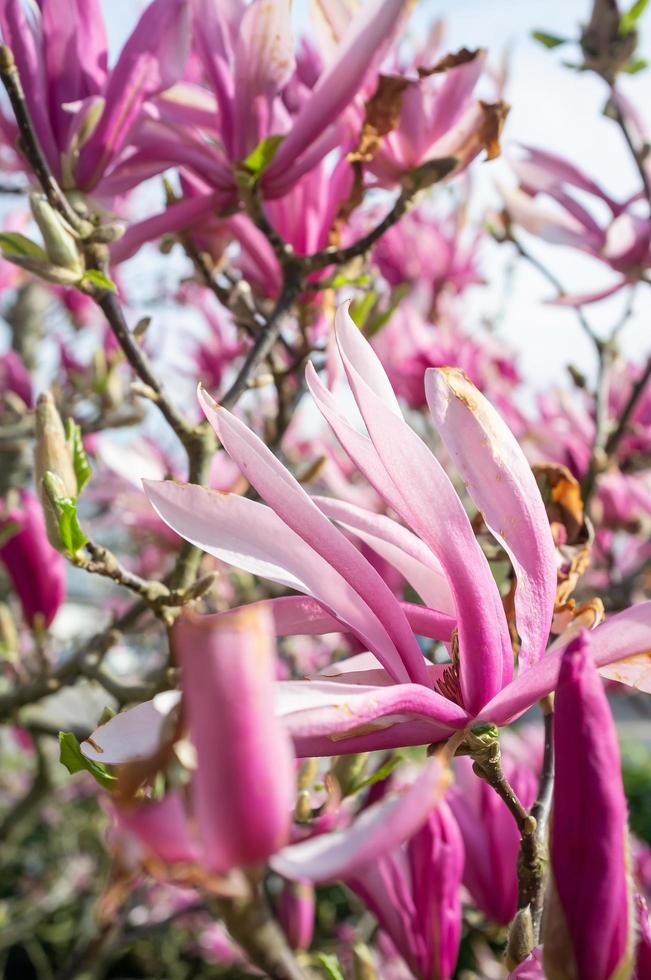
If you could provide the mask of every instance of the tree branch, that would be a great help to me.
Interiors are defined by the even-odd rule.
[[[282,290],[263,330],[258,336],[249,351],[232,385],[220,400],[222,406],[230,409],[248,387],[259,364],[269,355],[282,329],[285,319],[301,290],[300,264],[291,263],[286,266]]]
[[[21,147],[51,206],[57,210],[77,233],[84,233],[86,223],[74,210],[59,186],[51,170],[41,146],[34,126],[30,116],[21,80],[10,48],[3,45],[0,49],[0,76],[12,106],[20,134]]]

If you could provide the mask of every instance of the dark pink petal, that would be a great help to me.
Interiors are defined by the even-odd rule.
[[[193,797],[205,862],[211,870],[221,872],[262,862],[287,842],[295,796],[295,774],[293,754],[286,730],[274,713],[275,650],[271,617],[263,610],[240,610],[236,618],[203,617],[186,611],[172,629],[172,648],[180,665],[184,712],[197,757],[197,766],[193,776]]]
[[[168,864],[185,863],[192,863],[197,860],[199,853],[197,845],[192,839],[183,801],[180,793],[171,790],[159,801],[146,800],[132,807],[116,807],[115,814],[119,825],[134,835],[143,846],[161,860]]]
[[[66,588],[66,567],[64,558],[48,541],[42,508],[38,500],[28,490],[20,490],[18,506],[0,513],[0,538],[7,533],[7,539],[0,547],[0,559],[8,574],[15,592],[21,604],[25,620],[30,627],[35,626],[41,617],[44,627],[50,625],[64,600]]]
[[[170,87],[182,77],[190,46],[190,11],[187,0],[154,0],[144,12],[122,51],[110,77],[105,93],[106,105],[102,116],[91,138],[81,152],[76,172],[77,183],[80,187],[91,188],[98,182],[109,160],[120,150],[129,131],[146,100]]]
[[[453,702],[421,685],[403,684],[388,686],[372,686],[321,679],[309,681],[280,681],[277,686],[277,710],[295,740],[298,754],[303,755],[305,744],[324,746],[316,754],[330,754],[356,750],[347,745],[359,737],[368,737],[368,744],[378,748],[439,741],[469,722],[468,714]],[[412,726],[408,736],[405,732],[405,725]]]
[[[302,106],[292,128],[281,145],[273,162],[266,173],[264,183],[273,182],[274,178],[287,170],[322,133],[327,127],[334,123],[358,92],[369,70],[377,61],[394,31],[405,6],[404,0],[373,0],[364,6],[350,25],[337,50],[337,55],[319,79],[310,96]]]
[[[42,25],[49,90],[50,117],[56,128],[57,140],[61,149],[67,149],[66,140],[74,117],[63,108],[65,104],[80,101],[103,93],[107,70],[107,42],[100,0],[45,0],[41,5]]]
[[[550,857],[554,892],[543,944],[543,961],[549,975],[555,975],[552,966],[560,961],[575,964],[577,977],[593,980],[609,980],[616,976],[629,976],[632,966],[632,941],[633,925],[628,890],[627,806],[621,778],[621,765],[617,735],[602,683],[589,652],[590,635],[584,630],[564,651],[556,690],[554,720],[555,766],[554,796],[551,816]],[[560,922],[565,926],[569,948],[558,947]]]
[[[60,148],[56,143],[48,111],[49,102],[48,95],[49,88],[41,36],[38,23],[32,27],[27,19],[23,3],[19,0],[5,0],[0,5],[0,27],[3,43],[11,48],[22,82],[30,115],[38,138],[49,164],[57,177],[60,176]]]

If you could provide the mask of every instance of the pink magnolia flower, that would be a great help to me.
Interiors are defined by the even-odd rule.
[[[389,937],[418,980],[444,979],[452,976],[457,959],[461,930],[461,878],[464,862],[464,845],[457,823],[447,803],[443,800],[419,830],[400,849],[386,854],[351,877],[345,876],[344,881],[375,915],[381,928]]]
[[[556,691],[554,721],[555,763],[555,787],[552,807],[550,847],[551,887],[546,903],[543,942],[543,958],[546,974],[555,977],[575,976],[579,980],[605,980],[630,975],[633,964],[633,927],[628,867],[627,806],[620,774],[621,766],[617,735],[602,682],[590,657],[590,635],[584,631],[564,651]]]
[[[516,574],[515,617],[521,642],[516,680],[509,630],[498,588],[460,500],[434,456],[406,422],[380,363],[342,306],[337,315],[337,338],[347,377],[369,434],[364,436],[348,423],[312,368],[308,368],[308,382],[314,398],[345,450],[386,502],[409,526],[339,501],[310,497],[263,443],[237,419],[200,391],[201,404],[227,451],[268,506],[235,495],[216,495],[200,487],[166,483],[145,485],[154,508],[170,527],[215,557],[305,594],[271,602],[277,634],[347,632],[354,634],[369,653],[332,667],[327,680],[284,682],[278,687],[279,709],[291,731],[299,755],[330,755],[335,737],[339,753],[435,742],[479,720],[504,725],[554,688],[566,638],[549,656],[544,656],[556,594],[556,566],[553,540],[540,492],[518,442],[489,403],[460,372],[450,369],[428,371],[426,381],[427,400],[447,449],[486,522],[511,559]],[[591,650],[596,663],[625,682],[648,688],[642,663],[651,637],[651,603],[643,603],[617,615],[595,630]],[[333,521],[391,561],[425,602],[424,606],[399,602],[379,574]],[[429,664],[423,657],[415,635],[451,643],[452,659],[446,664]]]
[[[513,404],[512,394],[520,378],[514,363],[513,353],[495,338],[485,334],[474,336],[466,332],[454,310],[444,303],[433,323],[424,317],[418,302],[408,300],[402,302],[389,321],[373,339],[373,346],[381,360],[394,389],[413,408],[424,408],[426,404],[424,379],[427,369],[452,364],[463,370],[476,387],[494,402],[517,435],[522,431],[524,421]]]
[[[115,245],[114,261],[133,253],[143,240],[199,224],[217,209],[228,210],[237,202],[237,168],[264,139],[282,137],[272,161],[265,167],[260,184],[265,198],[280,198],[289,192],[300,179],[320,164],[330,152],[345,142],[348,130],[345,115],[393,37],[406,5],[405,0],[371,0],[353,17],[325,69],[306,47],[296,61],[288,0],[256,0],[249,4],[236,0],[224,12],[211,0],[193,0],[195,68],[199,65],[211,91],[206,102],[206,90],[191,82],[158,103],[156,117],[139,129],[137,148],[130,160],[130,167],[151,168],[151,160],[166,158],[167,165],[184,167],[195,189],[189,196],[143,224],[130,229],[129,241]],[[245,230],[250,239],[260,238],[253,226]],[[299,194],[293,206],[300,208]],[[299,226],[294,222],[296,235],[300,235]]]
[[[65,560],[48,542],[42,509],[37,499],[29,491],[22,489],[19,493],[19,503],[0,512],[0,558],[6,569],[21,605],[26,622],[31,626],[36,626],[40,618],[46,627],[52,622],[65,597]]]
[[[189,864],[220,875],[269,860],[275,872],[290,880],[333,881],[359,872],[386,850],[395,849],[419,830],[441,799],[448,782],[447,771],[438,759],[429,760],[412,785],[399,787],[365,809],[350,826],[288,845],[295,803],[295,769],[289,734],[274,710],[274,631],[270,611],[263,604],[209,617],[186,613],[173,627],[172,642],[182,673],[183,711],[196,757],[190,793],[196,830],[180,791],[169,791],[161,801],[139,801],[132,807],[119,806],[119,820],[159,859],[170,865]],[[81,746],[86,757],[113,765],[150,758],[162,740],[168,745],[174,738],[175,724],[170,716],[180,700],[173,691],[112,718]]]
[[[454,157],[458,160],[452,172],[456,174],[465,169],[482,150],[487,149],[487,160],[499,155],[499,137],[508,108],[503,102],[489,104],[473,97],[473,92],[485,66],[486,52],[480,49],[470,52],[463,49],[458,56],[449,55],[430,68],[423,65],[424,50],[418,53],[418,64],[406,71],[405,87],[402,91],[398,125],[384,138],[369,167],[382,186],[392,186],[407,172],[428,161]]]
[[[631,207],[632,201],[617,202],[590,177],[566,160],[548,151],[524,147],[524,158],[512,159],[511,163],[519,180],[518,189],[501,187],[507,210],[512,220],[527,231],[548,242],[577,248],[603,262],[620,275],[611,285],[589,296],[565,297],[561,302],[583,304],[604,298],[640,278],[651,263],[651,221],[639,215]],[[602,223],[596,216],[604,205],[609,213],[607,221]],[[586,198],[598,207],[594,213],[582,202]],[[553,202],[553,207],[540,201],[546,197]]]
[[[4,43],[11,48],[23,83],[30,113],[40,143],[53,173],[66,189],[97,192],[108,197],[123,193],[144,178],[165,169],[166,162],[150,161],[147,174],[129,158],[134,131],[151,108],[151,101],[181,78],[190,45],[190,18],[187,0],[155,0],[146,9],[112,69],[108,69],[106,36],[99,0],[41,0],[28,6],[21,0],[2,0],[0,7],[0,29]],[[7,143],[15,145],[17,130],[12,118],[3,116],[0,122]]]
[[[464,217],[461,207],[442,217],[417,208],[385,233],[373,249],[373,259],[382,275],[392,287],[407,284],[431,292],[431,304],[434,308],[438,296],[444,291],[453,295],[461,294],[467,287],[484,281],[479,267],[478,248],[481,237],[480,233],[468,234],[464,224]]]
[[[172,636],[173,648],[183,673],[183,702],[190,738],[196,752],[196,766],[192,782],[192,799],[198,834],[195,840],[180,794],[170,792],[161,803],[146,803],[121,813],[121,820],[167,862],[198,861],[210,872],[224,873],[233,868],[245,867],[265,860],[289,841],[290,821],[294,798],[294,765],[290,742],[281,723],[274,716],[272,704],[275,669],[275,652],[264,611],[244,612],[220,622],[215,629],[211,620],[187,613],[175,625]]]

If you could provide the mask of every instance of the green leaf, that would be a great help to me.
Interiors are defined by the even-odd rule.
[[[78,523],[76,499],[66,496],[62,491],[62,482],[54,473],[47,471],[43,477],[42,485],[54,512],[61,547],[70,558],[74,559],[80,549],[87,543],[88,539]]]
[[[87,543],[88,539],[79,524],[77,516],[77,501],[71,498],[61,498],[58,502],[59,531],[64,548],[72,558]]]
[[[370,282],[370,276],[365,273],[353,277],[349,276],[344,273],[336,274],[329,283],[329,287],[336,289],[351,285],[358,286],[367,286]]]
[[[359,791],[362,789],[375,784],[387,778],[402,760],[401,754],[396,754],[391,757],[371,775],[358,783],[350,792],[351,794]]]
[[[319,964],[323,969],[326,977],[330,980],[345,980],[338,959],[334,954],[318,953],[316,958]]]
[[[643,57],[636,57],[627,62],[620,70],[630,75],[633,75],[645,69],[649,66],[649,60]]]
[[[253,149],[243,162],[244,167],[254,178],[258,179],[273,160],[281,143],[286,138],[282,135],[273,135],[265,138]]]
[[[81,281],[82,284],[89,284],[99,289],[113,292],[117,292],[117,286],[112,280],[97,270],[92,269],[86,271],[83,275]]]
[[[637,22],[647,7],[649,0],[636,0],[629,9],[620,16],[619,27],[619,33],[623,36],[632,33],[636,28]]]
[[[356,300],[351,304],[349,312],[351,317],[358,328],[363,329],[377,299],[377,293],[372,290],[368,290],[360,299]]]
[[[532,32],[532,38],[540,43],[545,47],[549,49],[553,49],[568,42],[568,39],[545,32],[536,30]]]
[[[117,777],[111,774],[105,765],[89,760],[82,754],[78,740],[72,732],[59,732],[60,761],[72,775],[80,771],[88,771],[100,786],[110,791],[117,782]]]
[[[0,247],[5,257],[9,259],[16,257],[25,257],[34,258],[49,263],[49,260],[45,250],[21,233],[15,232],[5,232],[0,234]]]
[[[82,436],[80,426],[71,418],[66,419],[66,439],[70,448],[75,476],[77,485],[77,493],[80,494],[87,484],[91,475],[91,468],[83,444]]]
[[[378,314],[370,321],[365,326],[365,334],[368,339],[375,336],[390,320],[405,295],[408,291],[406,284],[400,284],[393,292],[388,306],[386,310]]]

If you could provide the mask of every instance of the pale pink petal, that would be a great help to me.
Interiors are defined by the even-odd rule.
[[[179,691],[166,691],[155,696],[152,700],[144,702],[118,714],[94,731],[91,739],[81,743],[81,750],[84,756],[90,760],[108,765],[117,765],[152,758],[174,734],[174,719],[181,696]]]
[[[199,399],[205,414],[215,429],[228,453],[238,465],[245,476],[284,522],[349,583],[378,618],[395,646],[398,661],[402,661],[411,681],[427,684],[427,678],[423,673],[421,651],[393,593],[376,570],[359,551],[323,514],[300,485],[259,438],[232,414],[221,408],[200,388]],[[394,671],[400,668],[394,656]]]
[[[469,493],[493,534],[506,550],[512,562],[517,579],[515,598],[516,623],[521,642],[518,662],[525,668],[536,662],[543,653],[548,639],[556,594],[557,577],[555,548],[545,507],[532,470],[514,435],[490,403],[476,388],[463,372],[455,368],[429,369],[425,375],[426,398],[433,418]]]
[[[357,341],[352,344],[350,338],[360,333],[343,305],[337,312],[336,328],[339,347],[348,379],[379,459],[394,487],[391,503],[405,521],[432,550],[445,570],[454,596],[459,630],[460,678],[464,703],[470,712],[477,711],[509,681],[512,673],[513,657],[508,628],[500,597],[488,563],[476,539],[466,513],[445,472],[425,444],[405,422],[388,409],[373,388],[374,378],[365,373],[365,362],[356,356]]]
[[[234,54],[234,137],[233,152],[236,159],[243,159],[263,137],[270,135],[269,128],[271,121],[271,100],[289,80],[295,68],[294,47],[289,0],[254,0],[246,8],[239,27]]]
[[[500,186],[500,191],[512,220],[530,233],[552,244],[559,244],[589,249],[593,240],[582,224],[564,211],[553,210],[539,203],[520,190]]]
[[[440,563],[432,552],[419,538],[406,528],[390,518],[349,503],[331,498],[314,496],[313,500],[326,515],[359,538],[400,572],[428,606],[450,615],[454,615],[454,603],[446,577]]]
[[[396,680],[409,681],[409,676],[381,622],[351,585],[268,507],[238,495],[218,493],[198,486],[143,481],[145,491],[158,514],[175,531],[210,554],[229,564],[309,595],[324,603],[328,610],[360,637],[364,645],[375,652]]]

